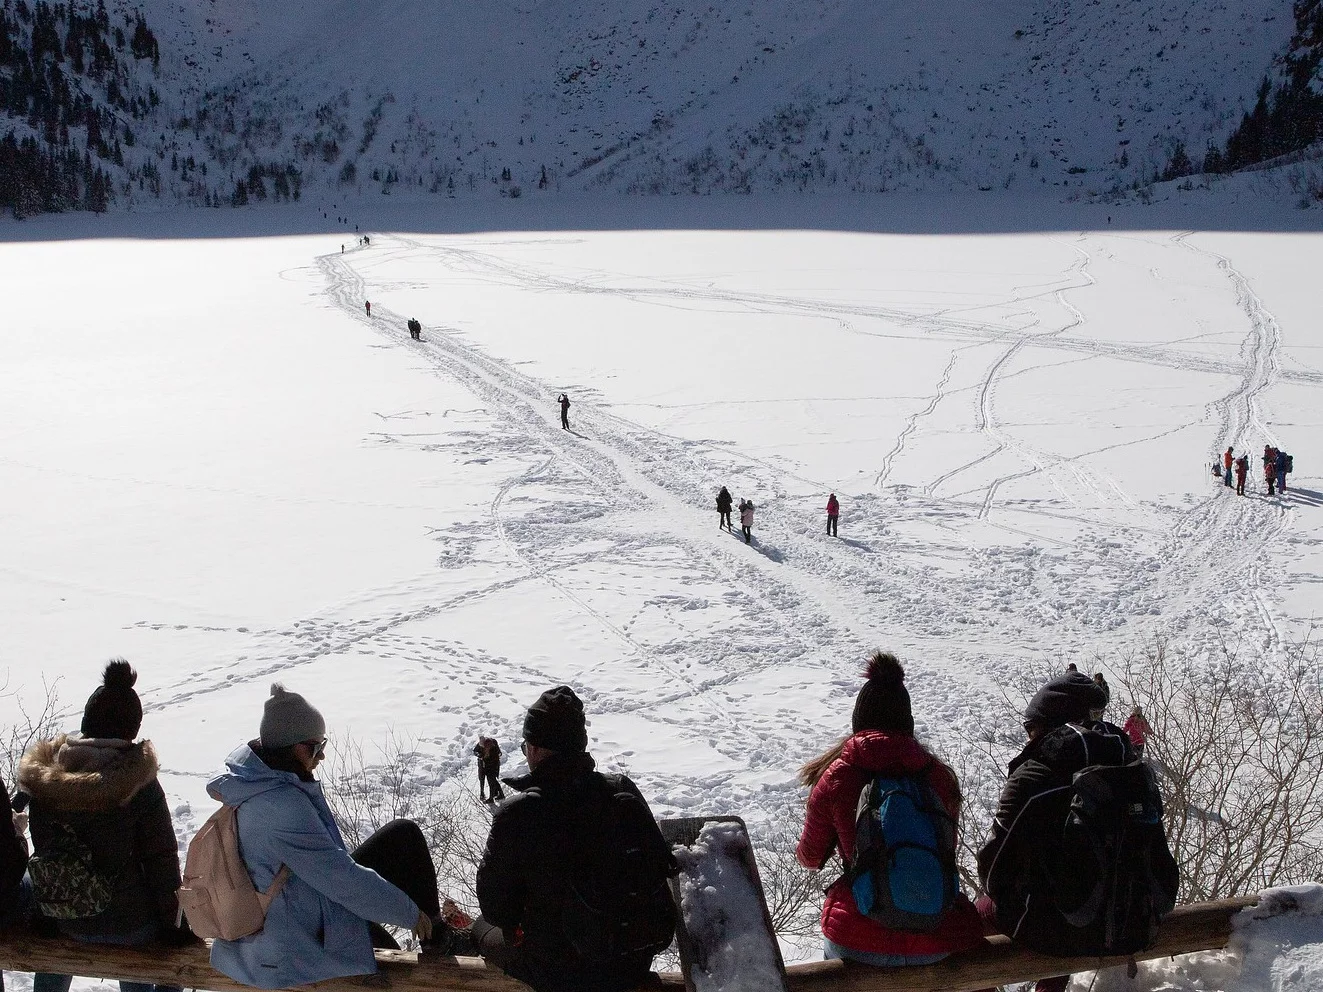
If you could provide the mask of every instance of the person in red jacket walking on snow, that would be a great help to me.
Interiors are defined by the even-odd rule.
[[[795,856],[803,866],[820,870],[836,847],[847,864],[855,855],[857,805],[864,786],[877,776],[908,776],[926,771],[931,785],[953,819],[958,820],[962,796],[954,773],[913,737],[914,724],[902,667],[894,656],[876,651],[870,659],[866,682],[858,694],[852,715],[852,735],[801,769],[800,781],[812,790],[807,803],[806,821]],[[843,876],[828,889],[821,918],[826,958],[840,958],[883,967],[927,964],[982,944],[984,927],[977,911],[965,895],[960,894],[935,931],[926,933],[888,929],[858,911],[848,878]]]
[[[839,510],[839,504],[837,498],[834,493],[830,493],[826,508],[827,518],[827,534],[830,536],[838,536],[837,533]]]
[[[1143,714],[1140,706],[1136,705],[1127,719],[1123,728],[1130,740],[1137,757],[1142,759],[1148,735],[1152,733],[1151,728]]]

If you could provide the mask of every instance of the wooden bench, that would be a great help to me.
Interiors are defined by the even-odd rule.
[[[982,948],[924,967],[881,969],[835,961],[820,961],[788,966],[788,982],[793,992],[959,992],[1125,963],[1127,959],[1055,958],[1024,950],[1002,937],[992,937]],[[39,971],[174,985],[217,992],[239,992],[250,987],[237,984],[209,967],[207,949],[200,945],[184,948],[128,948],[43,939],[16,931],[0,936],[0,969],[27,972]],[[362,992],[366,988],[379,987],[414,992],[527,992],[525,986],[475,958],[427,958],[420,961],[415,953],[378,951],[381,972],[375,976],[331,980],[308,987],[330,992]],[[1226,947],[1231,931],[1231,919],[1238,911],[1258,901],[1255,896],[1179,907],[1163,921],[1156,945],[1136,957],[1137,961]],[[667,971],[656,976],[660,986],[671,992],[683,987],[682,975]]]

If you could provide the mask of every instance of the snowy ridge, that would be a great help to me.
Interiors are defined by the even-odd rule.
[[[410,191],[452,196],[523,196],[586,190],[654,194],[768,191],[1051,190],[1066,196],[1123,190],[1156,177],[1180,142],[1198,160],[1207,144],[1222,142],[1254,99],[1255,86],[1292,39],[1291,0],[1157,2],[1050,0],[912,4],[886,0],[776,0],[754,5],[728,0],[661,5],[645,0],[587,6],[562,0],[528,3],[401,0],[367,11],[352,0],[179,4],[158,0],[128,7],[115,0],[113,14],[142,9],[161,41],[161,65],[151,82],[162,101],[146,121],[122,121],[142,133],[138,151],[128,149],[115,196],[121,206],[162,199],[189,203],[246,202],[319,190],[342,197]]]

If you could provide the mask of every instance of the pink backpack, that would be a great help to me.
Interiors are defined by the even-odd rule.
[[[199,937],[235,940],[257,933],[263,928],[269,905],[280,892],[291,874],[283,864],[266,893],[256,889],[240,852],[237,823],[237,806],[224,805],[204,823],[189,845],[178,900],[192,930]]]

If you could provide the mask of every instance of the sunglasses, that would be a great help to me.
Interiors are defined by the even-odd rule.
[[[324,738],[320,740],[310,740],[302,742],[305,745],[314,749],[313,758],[325,758],[326,746],[328,742],[328,738]]]

